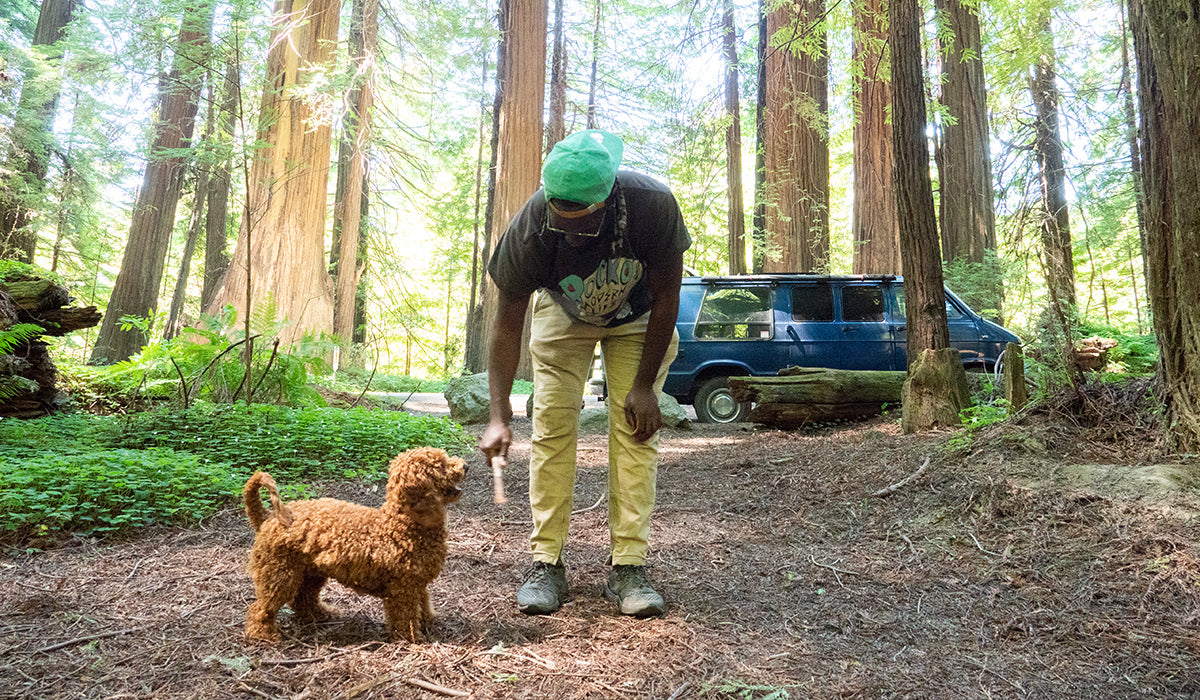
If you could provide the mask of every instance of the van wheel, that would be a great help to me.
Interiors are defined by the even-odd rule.
[[[726,377],[717,376],[707,379],[698,388],[694,406],[699,421],[707,423],[725,423],[742,422],[748,417],[751,407],[751,402],[738,403],[734,400]]]

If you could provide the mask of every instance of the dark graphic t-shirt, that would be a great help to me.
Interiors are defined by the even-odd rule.
[[[677,257],[692,244],[677,203],[669,188],[651,178],[628,171],[619,171],[613,192],[607,201],[601,235],[576,248],[545,228],[546,206],[544,194],[540,189],[516,215],[501,238],[489,264],[489,273],[499,288],[512,295],[526,295],[544,287],[564,310],[579,321],[608,328],[635,320],[648,311],[653,301],[645,270]]]

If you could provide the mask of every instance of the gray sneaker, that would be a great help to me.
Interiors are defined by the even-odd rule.
[[[521,586],[517,592],[517,605],[521,613],[532,615],[552,613],[560,608],[567,591],[566,570],[563,564],[549,564],[536,560],[525,575]]]
[[[621,614],[639,617],[646,617],[662,615],[665,609],[665,603],[661,595],[655,591],[646,578],[644,566],[634,565],[614,565],[604,589],[603,594],[606,599],[618,605]]]

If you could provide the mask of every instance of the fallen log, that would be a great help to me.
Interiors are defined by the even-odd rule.
[[[897,371],[849,370],[803,367],[791,367],[780,371],[780,377],[730,377],[729,382],[734,399],[740,402],[753,401],[754,406],[749,417],[750,421],[786,428],[798,427],[809,423],[836,420],[859,420],[880,414],[885,404],[899,404],[906,373]]]
[[[32,337],[26,336],[12,346],[9,353],[0,357],[0,417],[30,418],[45,415],[61,408],[69,398],[56,387],[57,370],[50,356],[50,347],[40,336],[63,336],[72,331],[95,326],[103,316],[94,306],[84,307],[69,306],[73,301],[67,288],[44,276],[39,276],[32,267],[30,272],[18,272],[0,280],[0,333],[18,324],[28,324],[39,328]]]

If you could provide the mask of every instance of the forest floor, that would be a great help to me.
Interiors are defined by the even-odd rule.
[[[1200,493],[1186,463],[1157,460],[1151,431],[1116,431],[1044,415],[967,432],[902,435],[893,414],[860,424],[788,432],[743,425],[665,429],[649,572],[669,601],[666,616],[646,621],[620,617],[600,594],[607,571],[606,439],[593,433],[581,438],[575,514],[567,553],[569,601],[554,615],[527,617],[515,610],[514,592],[528,563],[527,476],[529,421],[516,418],[517,443],[507,477],[510,502],[492,504],[490,474],[477,458],[461,501],[451,509],[449,560],[430,590],[441,617],[430,642],[386,644],[380,603],[332,583],[325,594],[343,616],[318,626],[294,624],[283,613],[284,642],[277,646],[250,645],[242,636],[243,615],[253,593],[244,565],[253,536],[240,511],[229,509],[191,529],[149,529],[121,542],[78,540],[45,552],[8,551],[0,555],[0,698],[652,698],[1175,698],[1200,696]],[[348,482],[320,485],[320,493],[376,505],[381,499],[378,484]],[[872,495],[918,470],[928,460],[924,473],[886,497]]]

